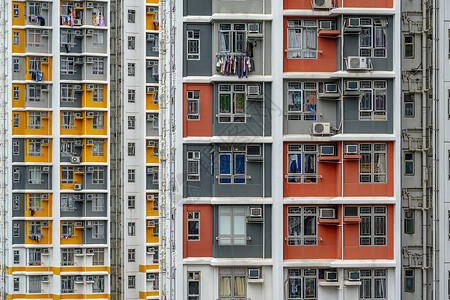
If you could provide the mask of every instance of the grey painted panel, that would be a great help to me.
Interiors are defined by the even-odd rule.
[[[25,222],[23,221],[13,221],[12,223],[12,227],[13,229],[14,228],[14,224],[18,224],[19,226],[19,235],[18,237],[14,237],[14,231],[13,231],[11,235],[12,237],[12,244],[24,244],[25,238]]]
[[[90,36],[86,36],[85,41],[85,52],[90,53],[107,53],[107,44],[108,46],[107,39],[107,31],[105,30],[94,30],[94,34],[98,34],[103,36],[103,46],[97,45],[94,46],[94,38]]]
[[[92,210],[92,206],[93,202],[89,200],[87,200],[84,202],[86,209],[84,212],[85,213],[84,216],[87,217],[107,217],[108,200],[106,192],[105,194],[102,194],[104,198],[104,209],[101,211],[94,211]],[[87,199],[87,197],[84,198]]]
[[[183,76],[211,76],[212,72],[212,57],[213,53],[212,46],[212,28],[213,28],[211,24],[185,23],[184,26],[183,39],[184,51],[183,53],[184,57]],[[200,60],[187,60],[187,30],[200,30]],[[206,1],[201,1],[204,6]]]
[[[101,239],[96,238],[92,238],[92,228],[87,227],[84,232],[83,235],[83,243],[86,244],[106,244],[107,242],[108,234],[109,230],[107,226],[107,222],[105,221],[103,221],[104,227],[104,238],[99,238]]]
[[[63,211],[61,208],[60,212],[60,216],[63,217],[70,217],[79,218],[83,217],[84,209],[83,201],[74,201],[74,210],[72,211]],[[64,196],[66,194],[61,194],[61,196]],[[75,194],[71,194],[72,196]],[[80,196],[85,196],[83,195],[82,195]]]
[[[60,101],[60,107],[75,108],[81,108],[82,106],[82,93],[80,92],[76,92],[75,90],[74,95],[75,99],[72,101]]]
[[[81,64],[75,64],[74,67],[74,74],[61,74],[60,72],[60,79],[63,80],[82,80],[83,78],[83,65]],[[75,61],[77,57],[74,57]]]
[[[14,200],[11,202],[12,206],[11,208],[12,212],[12,216],[15,217],[24,217],[25,215],[25,199],[24,201],[25,195],[22,193],[14,193],[12,199]],[[18,207],[17,207],[14,202],[17,200],[18,200]]]
[[[100,167],[103,168],[103,183],[93,183],[93,173],[90,173],[86,172],[84,177],[83,178],[83,189],[107,189],[108,184],[107,181],[107,176],[108,168],[109,167],[105,166]]]
[[[146,67],[146,83],[158,83],[159,81],[159,72],[158,67],[159,69],[158,61],[156,60],[148,60],[147,59],[145,69]],[[155,63],[151,66],[147,66],[147,62],[152,62]]]
[[[105,4],[101,2],[95,1],[96,8],[88,8],[86,7],[83,11],[84,15],[83,16],[83,24],[86,25],[95,26],[99,26],[94,24],[93,16],[97,16],[96,17],[98,23],[99,12],[101,12],[106,26],[108,25],[108,17],[106,13],[106,2]]]
[[[91,63],[87,64],[87,63],[84,65],[85,69],[85,77],[82,79],[89,80],[106,80],[109,69],[106,63],[108,63],[107,62],[106,58],[103,58],[104,67],[103,74],[93,74],[93,65],[95,65]]]
[[[24,160],[25,152],[24,154],[25,148],[25,144],[24,146],[25,140],[23,139],[14,139],[12,140],[13,144],[13,149],[17,147],[14,147],[15,142],[16,143],[18,143],[18,148],[19,152],[18,154],[14,154],[14,151],[12,151],[12,161],[15,162],[24,162]]]
[[[24,61],[25,61],[24,57],[21,57],[13,56],[12,61],[13,61],[13,65],[11,66],[12,72],[12,79],[15,80],[24,80],[25,76],[25,65]],[[16,60],[19,62],[19,70],[15,71],[13,67],[14,63]]]
[[[51,53],[52,37],[52,30],[48,30],[49,32],[48,36],[43,36],[43,30],[39,30],[41,35],[40,43],[38,47],[35,45],[31,46],[28,40],[29,38],[28,33],[29,35],[30,29],[27,29],[25,35],[25,52],[42,53]]]
[[[24,104],[25,108],[50,108],[51,106],[51,93],[52,85],[50,84],[27,84],[26,86],[25,97],[25,102]],[[29,93],[29,89],[33,89],[37,87],[41,89],[40,94],[40,98],[32,99],[28,98]]]
[[[244,1],[240,0],[213,0],[212,3],[213,3],[212,7],[213,13],[238,13],[259,14],[270,13],[271,2],[267,0],[248,0]]]
[[[73,40],[72,40],[74,44],[71,44],[70,47],[64,43],[60,43],[60,49],[61,53],[82,53],[83,51],[83,42],[84,44],[83,35],[83,30],[79,29],[61,29],[61,33],[71,32],[74,36]],[[75,35],[75,31],[80,31],[82,35]]]
[[[212,145],[184,145],[184,154],[183,177],[184,197],[192,197],[211,196],[212,194],[213,183],[214,181],[211,175],[211,163],[210,159],[211,155]],[[200,181],[186,181],[186,167],[187,163],[186,159],[187,151],[200,151]]]
[[[46,9],[41,8],[39,16],[43,18],[45,22],[42,22],[36,18],[31,17],[30,8],[29,8],[31,3],[27,2],[26,4],[24,13],[25,17],[25,25],[42,26],[51,26],[52,24],[51,20],[52,8],[52,3],[48,2],[47,3],[48,8]]]
[[[271,258],[272,256],[272,234],[271,236],[272,230],[272,206],[270,205],[264,205],[264,210],[265,230],[265,249],[264,258]]]
[[[146,44],[146,56],[150,56],[150,57],[154,56],[155,57],[159,56],[159,42],[158,34],[154,33],[155,37],[154,41],[147,41]],[[156,51],[157,49],[158,51]]]
[[[34,184],[30,183],[30,174],[29,170],[34,167],[20,166],[15,166],[12,168],[13,174],[13,179],[14,177],[14,170],[18,170],[20,177],[18,182],[13,181],[12,188],[15,189],[51,189],[51,177],[52,167],[49,166],[49,172],[42,172],[41,175],[41,183],[39,184]]]
[[[184,16],[189,15],[204,15],[208,16],[212,14],[212,1],[196,0],[184,0],[184,6],[183,4],[184,9],[183,12]]]
[[[146,177],[146,189],[157,189],[159,188],[159,184],[156,180],[154,183],[153,178],[155,177],[151,174],[147,174]]]

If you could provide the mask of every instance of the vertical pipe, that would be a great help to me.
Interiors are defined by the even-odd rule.
[[[437,292],[436,263],[436,243],[437,215],[438,211],[436,206],[437,190],[437,177],[436,160],[437,148],[436,144],[437,134],[436,126],[437,102],[436,75],[437,69],[436,42],[437,44],[436,33],[436,0],[433,0],[432,5],[432,64],[433,68],[432,77],[432,92],[433,96],[432,123],[432,168],[433,172],[432,179],[432,207],[433,211],[432,216],[433,227],[432,232],[432,274],[433,278],[432,299],[435,300]]]

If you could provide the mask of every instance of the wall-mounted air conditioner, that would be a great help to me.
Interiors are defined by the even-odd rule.
[[[43,166],[41,170],[42,170],[43,173],[48,173],[49,171],[49,167],[47,166]]]
[[[324,30],[331,30],[332,26],[332,21],[320,21],[319,24],[319,29]]]
[[[312,125],[312,134],[315,135],[329,135],[331,132],[331,127],[329,122],[313,122]]]
[[[329,84],[325,84],[325,93],[337,93],[338,91],[338,85],[335,83],[327,83]]]
[[[86,112],[86,117],[94,117],[94,112]]]
[[[356,144],[346,144],[345,147],[345,154],[354,155],[354,154],[358,154],[358,145]]]
[[[147,247],[147,252],[146,250],[147,254],[151,255],[155,254],[155,248],[153,247]]]
[[[75,184],[74,183],[73,188],[75,191],[80,191],[82,189],[82,185],[80,184]]]
[[[154,227],[156,223],[155,220],[148,220],[147,223],[147,227]]]
[[[312,7],[315,9],[328,9],[333,8],[333,0],[313,0],[312,3]]]
[[[347,81],[346,84],[346,90],[351,91],[357,91],[359,88],[359,81]]]
[[[147,91],[148,94],[155,93],[155,88],[153,87],[147,87],[146,91]]]
[[[155,147],[156,145],[156,141],[150,140],[147,141],[147,146],[150,147]]]
[[[154,41],[155,39],[155,34],[150,34],[150,33],[146,35],[147,42],[148,41]]]
[[[155,118],[154,114],[147,114],[146,118],[148,122],[149,121],[154,121],[155,119]]]
[[[358,18],[349,18],[347,23],[347,27],[360,27],[360,19]]]
[[[43,200],[47,200],[48,198],[48,194],[41,194],[41,199]]]
[[[71,159],[71,163],[74,164],[80,164],[81,162],[81,157],[79,156],[72,156]]]
[[[349,270],[347,279],[350,281],[359,281],[360,279],[360,272],[358,271],[350,271]]]
[[[367,57],[351,56],[350,55],[347,59],[347,69],[350,70],[366,70],[369,68],[368,59]]]
[[[335,154],[335,146],[333,145],[323,145],[319,146],[319,155],[330,156],[334,156]]]
[[[146,275],[147,281],[154,281],[156,278],[155,274],[151,273],[147,273],[147,277]]]
[[[260,269],[258,268],[251,268],[249,269],[248,270],[248,278],[251,279],[260,279]]]
[[[41,282],[49,282],[49,276],[47,275],[43,275],[45,276],[42,276]]]
[[[336,217],[336,210],[333,208],[320,208],[319,211],[319,218],[324,219],[335,219]]]
[[[338,281],[337,274],[337,272],[333,271],[325,271],[325,280],[328,281]]]
[[[93,173],[94,171],[94,167],[91,166],[86,168],[86,173]]]
[[[258,23],[249,23],[248,26],[248,33],[259,33],[260,31],[260,24]]]
[[[93,200],[94,196],[94,194],[87,194],[86,197],[87,200],[89,201]]]
[[[46,37],[50,36],[49,35],[49,30],[43,30],[41,36]]]

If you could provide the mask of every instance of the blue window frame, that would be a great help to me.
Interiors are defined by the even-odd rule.
[[[226,146],[220,146],[219,165],[219,183],[226,184],[246,184],[246,157],[245,146],[236,146],[232,147]]]

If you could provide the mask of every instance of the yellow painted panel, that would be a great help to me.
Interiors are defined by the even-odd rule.
[[[146,3],[151,4],[159,4],[159,0],[146,0]]]
[[[24,26],[25,24],[25,18],[24,7],[25,3],[23,2],[12,2],[12,10],[11,14],[12,18],[12,25],[15,26]],[[14,7],[17,6],[18,6],[19,9],[19,13],[16,19],[14,16]]]
[[[42,218],[51,217],[52,215],[52,194],[48,194],[48,200],[44,200],[42,199],[40,200],[41,210],[39,211],[34,211],[33,217],[29,208],[29,198],[30,194],[25,194],[25,212],[24,216],[27,217],[31,217]]]
[[[107,135],[107,131],[108,125],[107,120],[108,122],[108,117],[107,112],[104,112],[104,124],[103,129],[93,129],[93,125],[92,127],[93,122],[93,118],[86,118],[85,127],[86,128],[85,133],[87,135]]]
[[[8,269],[9,275],[11,275],[15,272],[51,272],[53,271],[53,267],[44,267],[35,266],[31,267],[11,267]]]
[[[153,231],[154,227],[147,227],[146,234],[146,243],[157,243],[159,242],[159,238],[157,237],[153,237]]]
[[[107,108],[107,100],[108,102],[107,93],[107,85],[103,85],[103,102],[95,102],[91,99],[93,99],[93,91],[91,90],[87,90],[86,88],[86,84],[84,84],[83,87],[84,93],[83,91],[82,98],[82,107],[89,108]]]
[[[63,190],[72,190],[75,183],[76,184],[82,184],[83,174],[74,174],[74,183],[60,183],[60,189]],[[61,166],[60,173],[60,178],[62,178],[62,168]]]
[[[139,265],[139,272],[144,273],[146,273],[147,270],[157,270],[159,269],[159,265]]]
[[[50,112],[41,112],[41,127],[36,129],[30,129],[29,126],[29,111],[27,111],[26,114],[25,119],[26,127],[24,133],[24,134],[29,135],[50,135],[52,134],[51,125],[52,113]],[[13,129],[13,133],[14,135],[14,131]]]
[[[83,162],[107,162],[107,156],[108,152],[107,143],[107,139],[103,139],[104,142],[103,147],[104,147],[103,152],[103,156],[93,156],[94,152],[93,153],[94,147],[93,145],[87,145],[86,142],[86,138],[85,140],[85,144],[83,148]]]
[[[25,244],[51,244],[52,242],[52,223],[51,221],[47,221],[49,225],[50,226],[46,227],[41,226],[41,233],[42,235],[39,240],[34,240],[30,238],[29,231],[29,221],[25,221]]]
[[[159,163],[159,157],[154,157],[153,154],[155,148],[153,147],[146,147],[146,162],[149,163]]]
[[[152,13],[147,13],[146,16],[146,30],[159,30],[159,23],[157,22],[153,22],[154,14]]]
[[[9,299],[52,299],[54,295],[52,294],[11,294],[7,296],[11,298]]]
[[[60,244],[64,245],[73,244],[82,244],[82,241],[83,229],[80,229],[74,228],[74,237],[72,238],[60,238]],[[63,272],[63,268],[61,268],[61,272]],[[61,231],[62,229],[62,224],[60,229]]]
[[[52,162],[52,150],[51,152],[52,146],[52,139],[49,139],[49,144],[47,145],[41,145],[41,155],[39,156],[29,156],[29,145],[30,139],[25,139],[25,162]]]
[[[148,94],[147,92],[146,97],[146,110],[159,110],[159,105],[157,104],[153,104],[153,100],[154,94]]]
[[[63,135],[83,135],[84,129],[83,131],[84,123],[84,118],[78,119],[79,118],[75,118],[74,121],[74,128],[72,129],[64,129],[60,128],[60,134]],[[64,111],[61,111],[61,115],[60,116],[62,120],[62,112]],[[84,114],[82,111],[82,116],[84,116]]]
[[[159,216],[159,211],[155,210],[153,210],[153,204],[154,200],[147,200],[146,209],[146,215],[149,216]]]
[[[25,30],[21,29],[13,29],[12,32],[12,52],[15,53],[25,53]],[[19,35],[19,43],[18,45],[14,45],[14,33],[16,33],[16,31]]]
[[[24,108],[25,106],[25,85],[23,84],[13,84],[12,87],[13,87],[12,90],[13,95],[12,100],[13,98],[12,104],[12,108]],[[19,100],[14,100],[14,87],[18,87],[19,91]]]
[[[13,115],[12,126],[13,127],[12,134],[15,135],[24,135],[26,134],[27,122],[27,117],[26,112],[21,112],[13,111]],[[16,117],[17,115],[18,121],[18,127],[14,127],[14,121]]]
[[[43,80],[46,81],[51,81],[52,79],[52,57],[47,57],[48,61],[49,62],[42,62],[41,65],[41,72],[43,72]],[[25,76],[24,80],[33,80],[32,78],[32,74],[29,74],[28,70],[30,57],[26,56],[24,62],[25,64],[24,68],[25,72]]]

